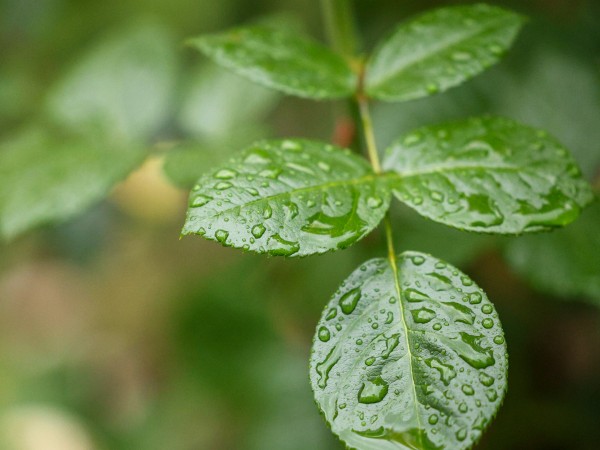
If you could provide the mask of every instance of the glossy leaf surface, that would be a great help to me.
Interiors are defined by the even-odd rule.
[[[580,171],[573,159],[560,143],[545,132],[524,126],[508,119],[487,117],[422,128],[400,139],[388,149],[384,162],[385,170],[395,171],[399,176],[394,183],[394,192],[399,199],[430,219],[461,229],[489,233],[512,234],[545,230],[566,225],[579,216],[580,210],[592,200],[591,187],[581,176]]]
[[[450,265],[423,253],[405,252],[397,260],[373,259],[361,266],[342,285],[328,304],[318,325],[311,358],[310,377],[317,402],[331,428],[349,448],[364,450],[437,449],[467,449],[476,441],[496,413],[506,390],[507,353],[502,329],[493,306],[478,286],[469,278]]]
[[[523,18],[517,14],[490,5],[479,4],[443,8],[425,14],[399,27],[394,34],[377,48],[366,69],[366,90],[369,95],[378,99],[392,101],[404,101],[424,97],[456,86],[480,73],[498,61],[514,40],[523,23]]]
[[[113,144],[102,145],[101,143],[66,139],[55,139],[41,132],[32,130],[0,145],[0,238],[9,239],[38,225],[65,220],[80,212],[106,195],[116,182],[122,179],[140,163],[144,155],[143,150],[133,147],[120,147]]]
[[[584,211],[581,218],[571,225],[563,230],[557,230],[549,235],[527,236],[509,243],[505,251],[508,261],[514,269],[537,288],[544,292],[566,297],[583,297],[600,306],[600,202],[596,201]]]
[[[229,162],[201,178],[191,193],[187,218],[182,234],[198,234],[226,245],[262,253],[286,256],[301,256],[349,247],[377,226],[388,208],[391,195],[384,178],[377,178],[365,160],[339,148],[322,143],[304,140],[260,141],[243,151]]]
[[[350,97],[357,86],[357,77],[341,57],[322,45],[302,37],[263,26],[254,26],[236,29],[221,34],[202,36],[191,40],[190,44],[218,63],[245,77],[265,86],[297,96],[316,99],[337,98]]]

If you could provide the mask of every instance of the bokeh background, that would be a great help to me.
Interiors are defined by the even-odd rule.
[[[0,448],[10,450],[337,450],[341,449],[314,406],[308,380],[309,347],[321,309],[336,288],[361,262],[384,251],[384,243],[378,231],[348,251],[300,260],[262,257],[231,250],[195,237],[178,240],[186,208],[187,189],[202,172],[257,137],[299,136],[329,140],[347,128],[335,120],[344,105],[283,98],[222,71],[183,44],[188,37],[252,21],[264,21],[325,39],[318,0],[0,0],[0,156],[33,132],[39,152],[60,152],[63,133],[85,134],[87,139],[140,149],[140,167],[102,200],[58,224],[41,226],[0,244]],[[600,206],[595,202],[577,223],[561,232],[518,238],[490,238],[459,232],[425,221],[396,203],[394,223],[399,248],[430,252],[466,270],[488,293],[502,318],[510,354],[509,392],[502,409],[478,449],[593,450],[600,448]],[[380,148],[412,127],[484,113],[505,115],[549,130],[572,150],[589,180],[599,187],[600,145],[600,3],[596,0],[516,0],[491,2],[529,14],[531,20],[505,61],[470,83],[439,96],[402,105],[375,105],[374,118]],[[355,0],[363,50],[368,50],[398,22],[427,8],[459,2],[441,1]],[[1,185],[6,175],[0,165],[0,207],[12,191]]]

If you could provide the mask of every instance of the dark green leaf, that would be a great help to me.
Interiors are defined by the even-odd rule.
[[[160,26],[148,24],[127,29],[118,34],[111,35],[81,59],[50,93],[47,110],[54,120],[63,126],[77,132],[87,129],[97,130],[117,138],[132,140],[146,140],[152,136],[168,115],[176,71],[175,48],[168,33]]]
[[[589,299],[600,306],[600,204],[597,200],[593,205],[584,211],[581,218],[572,225],[562,230],[558,230],[549,235],[527,236],[511,242],[506,249],[506,255],[510,264],[536,287],[543,291],[566,297],[576,297],[581,296]]]
[[[449,89],[475,76],[498,61],[502,55],[511,45],[524,21],[520,15],[499,8],[482,4],[444,8],[429,12],[399,27],[394,34],[377,49],[366,67],[366,90],[369,95],[378,99],[393,101],[404,101],[423,97]]]
[[[399,176],[393,181],[396,197],[430,219],[461,229],[489,233],[512,234],[539,231],[566,225],[578,217],[581,209],[592,200],[590,185],[582,179],[579,169],[570,155],[557,141],[545,132],[524,126],[508,119],[487,117],[422,128],[399,140],[388,149],[383,168],[396,172]]]
[[[262,26],[255,26],[235,29],[222,34],[203,36],[191,40],[190,44],[218,63],[247,78],[271,88],[302,97],[318,99],[350,97],[355,90],[357,83],[357,76],[340,56],[320,44],[289,33]]]
[[[226,245],[262,253],[287,256],[303,256],[348,247],[371,231],[380,221],[388,208],[391,195],[384,178],[376,177],[366,161],[344,150],[322,143],[303,140],[261,141],[243,151],[228,163],[201,178],[191,194],[187,218],[182,234],[198,234]]]
[[[119,147],[112,143],[103,145],[97,141],[87,142],[80,140],[54,139],[41,132],[33,130],[4,143],[0,147],[0,237],[10,239],[23,232],[40,224],[65,220],[80,212],[106,195],[116,182],[122,179],[140,163],[143,156],[143,150],[136,147]]]
[[[315,336],[310,369],[311,382],[318,405],[332,429],[350,449],[397,449],[430,450],[447,448],[457,450],[470,448],[491,421],[502,401],[506,390],[507,353],[501,326],[494,308],[479,287],[469,278],[450,265],[426,254],[407,252],[399,256],[398,260],[374,259],[364,264],[345,281],[326,307]]]

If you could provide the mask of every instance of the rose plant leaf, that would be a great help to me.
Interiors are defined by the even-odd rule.
[[[250,26],[234,29],[224,33],[201,36],[190,40],[190,45],[199,50],[217,63],[255,82],[270,88],[282,91],[288,94],[313,99],[330,99],[350,97],[355,90],[357,83],[357,76],[343,58],[324,46],[304,37],[265,26]]]
[[[566,225],[576,219],[582,210],[593,198],[590,185],[582,178],[580,170],[567,150],[555,139],[543,131],[534,129],[505,118],[485,117],[422,128],[398,140],[387,150],[383,165],[385,170],[396,173],[397,177],[391,180],[395,195],[403,202],[424,216],[441,223],[460,229],[484,233],[513,234],[542,231]]]
[[[341,286],[326,307],[318,325],[311,356],[310,379],[317,403],[333,432],[351,449],[388,450],[401,449],[426,450],[451,448],[457,450],[470,448],[478,439],[495,415],[505,395],[507,378],[507,352],[503,332],[494,307],[479,287],[468,277],[450,265],[424,253],[406,252],[395,258],[370,260],[357,269]]]
[[[511,46],[524,22],[524,17],[498,7],[482,4],[447,7],[428,12],[402,25],[385,41],[377,48],[367,65],[365,82],[367,94],[374,98],[389,101],[405,101],[423,97],[452,88],[477,75],[492,65],[498,62],[507,49]]]
[[[347,150],[315,141],[287,139],[257,142],[234,157],[226,164],[201,177],[191,192],[187,216],[182,235],[197,234],[225,245],[255,252],[286,256],[304,256],[348,247],[363,237],[379,224],[389,206],[391,192],[385,177],[376,176],[366,161]]]

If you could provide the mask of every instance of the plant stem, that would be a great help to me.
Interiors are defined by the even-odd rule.
[[[368,99],[361,93],[357,93],[357,102],[359,107],[361,120],[364,133],[365,140],[370,161],[374,171],[378,174],[382,172],[377,149],[375,136],[373,128]]]
[[[328,36],[332,46],[337,52],[348,58],[353,58],[357,50],[357,36],[354,18],[351,3],[352,0],[321,0],[322,9]]]

